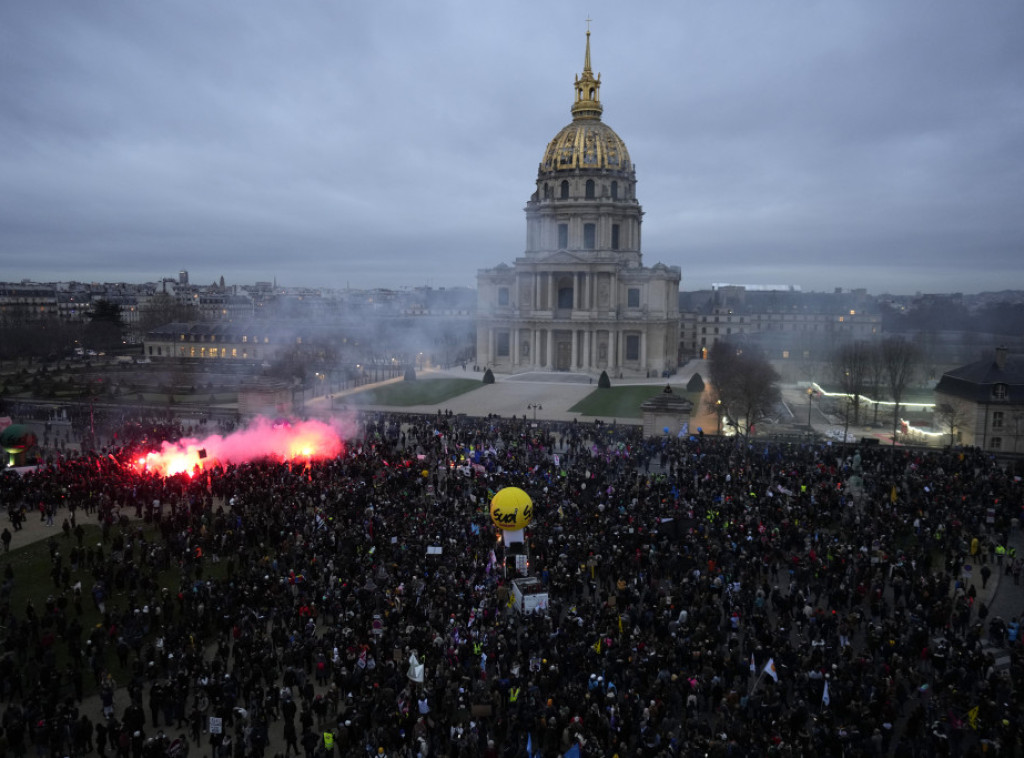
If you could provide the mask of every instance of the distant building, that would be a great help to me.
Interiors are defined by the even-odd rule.
[[[994,350],[994,355],[947,372],[941,378],[935,390],[935,404],[941,418],[943,405],[948,409],[946,420],[939,419],[939,426],[954,427],[954,439],[960,444],[979,447],[994,452],[1024,452],[1024,354],[1011,354],[1003,347]]]
[[[707,357],[708,352],[718,341],[743,339],[757,342],[771,359],[820,360],[840,342],[872,339],[881,333],[881,316],[873,300],[865,290],[837,291],[830,293],[802,292],[796,287],[771,288],[742,285],[719,285],[715,289],[680,293],[681,327],[680,357],[682,361]]]
[[[23,324],[58,317],[60,312],[56,287],[52,284],[23,283],[0,283],[0,325],[6,326]]]
[[[172,322],[153,329],[146,333],[144,340],[144,355],[153,360],[172,359],[218,359],[248,361],[273,361],[303,342],[302,331],[292,326],[263,320],[246,322]]]
[[[636,198],[636,173],[623,140],[601,120],[600,79],[592,73],[588,30],[583,73],[574,82],[573,120],[548,144],[538,171],[535,191],[526,205],[527,249],[511,266],[505,264],[478,271],[477,316],[477,362],[501,373],[543,370],[598,372],[639,376],[676,369],[679,327],[678,296],[681,269],[659,263],[649,269],[642,264],[641,243],[642,210]]]

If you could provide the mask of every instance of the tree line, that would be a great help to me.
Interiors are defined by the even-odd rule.
[[[887,400],[893,402],[893,439],[897,434],[901,408],[904,404],[908,390],[920,375],[921,354],[916,345],[902,337],[895,336],[873,342],[857,341],[838,345],[830,354],[827,371],[833,385],[841,395],[840,410],[848,425],[860,423],[863,406],[869,397],[874,400],[874,423],[878,422],[878,401]],[[706,402],[707,408],[717,414],[722,427],[731,429],[735,435],[747,436],[756,431],[756,425],[772,418],[777,414],[782,399],[779,384],[781,377],[758,345],[719,341],[709,351],[709,374],[713,390]]]

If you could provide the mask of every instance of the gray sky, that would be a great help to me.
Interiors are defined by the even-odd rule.
[[[684,290],[716,282],[798,284],[809,290],[864,286],[872,292],[961,291],[1024,288],[1024,7],[1020,0],[802,0],[516,2],[299,0],[189,1],[0,2],[0,280],[148,281],[188,269],[195,283],[271,281],[293,286],[475,286],[475,271],[513,260],[524,251],[526,203],[546,144],[571,118],[572,80],[582,69],[587,16],[592,18],[592,61],[602,78],[603,119],[625,140],[637,169],[639,199],[645,211],[643,261],[681,266]]]

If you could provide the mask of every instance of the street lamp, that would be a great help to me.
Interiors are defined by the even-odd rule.
[[[719,399],[717,399],[715,405],[716,409],[717,423],[717,434],[721,437],[722,431],[722,401]]]
[[[808,416],[807,425],[809,430],[812,429],[811,421],[812,401],[815,394],[815,391],[813,387],[809,387],[807,390],[808,402]]]
[[[533,403],[527,405],[528,410],[533,410],[533,420],[535,421],[537,417],[537,411],[543,409],[541,404]]]

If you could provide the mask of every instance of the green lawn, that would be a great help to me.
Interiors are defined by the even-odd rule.
[[[43,618],[43,627],[49,627],[45,604],[61,596],[63,590],[55,584],[51,574],[50,541],[54,542],[63,558],[63,566],[69,566],[68,555],[76,540],[75,536],[65,537],[60,526],[62,518],[58,518],[52,530],[54,536],[11,550],[8,554],[0,555],[0,575],[10,566],[14,573],[9,599],[11,610],[24,620],[27,606],[31,602],[37,615]],[[68,619],[77,618],[84,628],[83,641],[94,628],[103,622],[103,616],[95,607],[91,593],[95,579],[84,563],[70,573],[70,586],[81,583],[81,616],[77,612],[70,589],[63,592],[68,601],[65,614]],[[119,682],[128,681],[131,672],[119,666],[115,645],[111,644],[105,647],[105,666]],[[172,568],[157,573],[157,585],[178,591],[182,573],[172,561]],[[109,587],[107,605],[122,611],[127,610],[127,591]],[[227,564],[207,562],[204,566],[203,578],[222,579],[227,575]],[[93,524],[84,525],[84,545],[93,546],[102,541],[102,528]],[[54,646],[57,670],[62,670],[69,660],[65,644],[60,643]],[[148,541],[158,541],[160,537],[155,526],[147,525],[142,531]],[[93,678],[88,673],[83,677],[86,693],[96,690]],[[104,555],[110,557],[111,541],[102,544]],[[127,532],[132,536],[138,524],[133,522]],[[28,519],[38,518],[38,514],[29,511]],[[120,532],[120,527],[116,526],[111,530],[112,535]],[[16,532],[13,544],[18,545],[18,537]],[[151,632],[147,642],[154,636]]]
[[[588,416],[603,418],[642,418],[641,404],[664,390],[664,385],[645,384],[639,385],[614,386],[610,388],[596,389],[568,410]],[[684,385],[672,386],[673,392],[691,401],[694,405],[695,411],[699,409],[701,393],[687,393]]]
[[[407,406],[437,404],[481,387],[481,381],[473,379],[420,379],[413,381],[402,381],[373,388],[339,398],[338,402],[350,403],[362,405],[378,405],[402,407]]]

